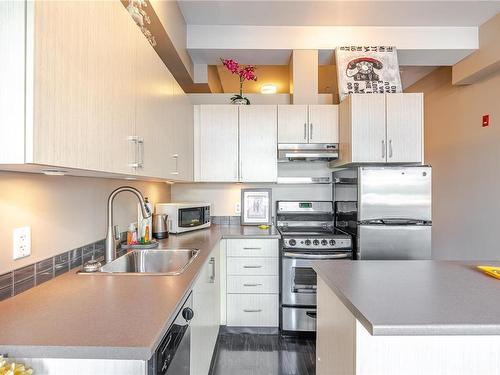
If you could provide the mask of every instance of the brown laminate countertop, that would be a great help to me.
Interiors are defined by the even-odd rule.
[[[236,225],[214,225],[207,229],[172,236],[162,241],[161,248],[196,248],[201,251],[182,275],[173,276],[78,275],[73,271],[4,301],[0,302],[0,353],[19,358],[77,358],[149,360],[191,289],[202,266],[217,242],[222,238],[279,238],[279,234],[273,227],[268,230],[262,230],[255,227],[243,227]]]

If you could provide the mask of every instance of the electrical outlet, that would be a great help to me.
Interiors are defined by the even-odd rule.
[[[241,214],[241,206],[240,202],[236,202],[235,205],[235,214]]]
[[[22,227],[20,228],[15,228],[13,232],[13,259],[15,260],[21,258],[26,257],[31,255],[31,227]]]

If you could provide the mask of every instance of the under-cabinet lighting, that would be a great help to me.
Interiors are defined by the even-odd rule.
[[[270,84],[265,84],[261,86],[261,90],[260,90],[262,94],[276,94],[277,90],[277,89],[276,85]]]
[[[125,180],[137,180],[137,178],[135,177],[125,177]]]
[[[46,175],[51,176],[63,176],[67,174],[67,172],[66,170],[50,169],[45,169],[41,171]]]

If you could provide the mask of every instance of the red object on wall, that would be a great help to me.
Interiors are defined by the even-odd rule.
[[[484,127],[488,127],[489,125],[489,115],[483,115],[482,120],[482,126]]]

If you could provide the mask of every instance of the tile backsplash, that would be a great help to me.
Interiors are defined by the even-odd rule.
[[[0,275],[0,301],[16,295],[61,275],[73,269],[81,267],[87,261],[93,257],[104,262],[105,250],[105,240],[99,240],[99,241],[68,251],[62,253],[35,263],[4,274]],[[117,251],[117,255],[121,255],[122,251]]]

